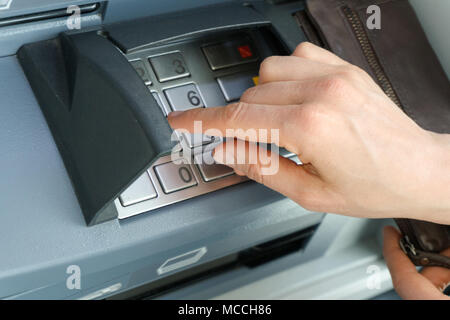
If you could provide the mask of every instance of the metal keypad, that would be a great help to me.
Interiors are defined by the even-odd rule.
[[[210,66],[211,70],[217,70],[232,67],[238,65],[252,62],[256,61],[258,57],[253,47],[252,43],[247,38],[240,38],[215,44],[203,47],[203,51]]]
[[[128,206],[147,200],[152,199],[157,197],[156,191],[147,173],[145,173],[129,186],[126,191],[121,194],[120,199],[122,206]]]
[[[204,103],[198,89],[197,89],[196,85],[192,84],[188,84],[181,86],[172,88],[164,90],[164,93],[168,100],[171,108],[174,111],[182,111],[194,108],[204,107]]]
[[[238,73],[217,78],[217,80],[227,102],[237,101],[245,91],[249,88],[255,85],[253,80],[257,75],[253,72]]]
[[[224,105],[231,99],[237,99],[248,87],[253,85],[251,77],[258,73],[257,52],[253,44],[248,42],[249,38],[245,37],[234,44],[241,44],[232,52],[233,58],[222,55],[207,58],[208,46],[217,53],[216,43],[229,43],[226,37],[222,41],[214,36],[208,39],[200,39],[152,47],[127,54],[127,58],[143,79],[165,116],[174,111],[185,110],[201,107],[211,107]],[[231,168],[211,162],[212,164],[200,162],[198,158],[206,153],[210,154],[216,145],[221,144],[222,138],[176,133],[180,143],[174,159],[171,154],[160,158],[114,202],[120,219],[159,208],[246,181],[248,178],[236,175]],[[177,164],[173,162],[177,157],[184,164]],[[252,55],[238,58],[236,54]],[[149,186],[154,190],[150,192]],[[212,62],[216,67],[211,67]]]
[[[209,154],[200,154],[195,156],[195,162],[201,174],[204,181],[208,182],[228,176],[234,174],[234,170],[227,166],[215,163],[215,162]]]
[[[131,63],[134,68],[139,75],[142,79],[146,85],[151,85],[152,83],[149,73],[143,61],[141,60],[134,60],[136,61],[131,61]]]
[[[169,81],[190,76],[190,73],[183,58],[182,54],[178,52],[173,53],[165,54],[158,56],[152,57],[149,59],[152,66],[158,78],[159,82],[165,82]]]
[[[192,148],[204,145],[210,143],[214,140],[214,137],[212,137],[200,134],[195,134],[183,133],[182,136],[182,140],[183,138],[189,148]]]
[[[170,162],[155,167],[154,169],[157,175],[159,181],[165,193],[170,193],[197,185],[197,181],[193,175],[192,171],[188,165],[178,164],[173,163],[175,162]]]

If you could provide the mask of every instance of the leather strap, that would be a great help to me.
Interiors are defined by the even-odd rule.
[[[450,257],[435,253],[422,251],[415,248],[409,241],[408,237],[406,236],[400,240],[400,245],[402,249],[416,266],[434,266],[448,268],[450,269]]]

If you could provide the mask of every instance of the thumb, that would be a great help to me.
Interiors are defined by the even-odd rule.
[[[322,211],[331,198],[325,194],[324,182],[316,175],[306,170],[302,165],[298,165],[294,162],[251,142],[235,139],[229,139],[214,150],[214,158],[216,162],[226,165],[234,169],[237,174],[244,175],[255,181],[275,190],[297,202],[305,208],[314,211]]]
[[[401,235],[395,228],[389,226],[384,229],[384,240],[383,253],[392,277],[393,284],[398,294],[405,299],[444,299],[445,297],[434,285],[423,276],[417,272],[416,268],[399,246]]]

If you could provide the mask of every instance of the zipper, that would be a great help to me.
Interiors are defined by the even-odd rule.
[[[402,233],[404,236],[402,240],[403,242],[407,244],[405,247],[413,250],[411,250],[414,254],[415,256],[415,252],[417,249],[417,247],[421,247],[419,242],[416,236],[415,230],[413,228],[411,224],[407,219],[397,218],[395,221],[400,229]]]
[[[399,244],[404,253],[410,256],[410,254],[414,256],[418,255],[415,247],[411,242],[408,236],[403,236],[405,237],[401,238]]]
[[[399,99],[392,85],[384,71],[371,44],[363,24],[359,18],[358,14],[354,10],[347,6],[340,7],[349,23],[365,57],[379,84],[382,89],[389,98],[398,106],[403,109]]]

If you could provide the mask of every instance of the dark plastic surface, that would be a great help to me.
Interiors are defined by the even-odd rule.
[[[62,34],[59,38],[27,45],[18,52],[18,56],[52,132],[72,181],[87,224],[92,225],[116,218],[117,213],[112,201],[129,185],[154,161],[161,156],[170,153],[173,143],[170,138],[172,132],[158,105],[140,78],[122,54],[106,39],[94,32],[89,32],[80,34],[68,35]]]
[[[230,3],[214,6],[209,6],[161,16],[144,18],[135,21],[118,23],[112,24],[105,27],[108,32],[109,36],[124,52],[129,53],[139,49],[145,46],[157,44],[163,41],[178,39],[183,37],[197,35],[226,30],[238,29],[244,27],[269,25],[270,21],[251,8],[238,3]],[[156,29],[158,32],[151,32]]]

